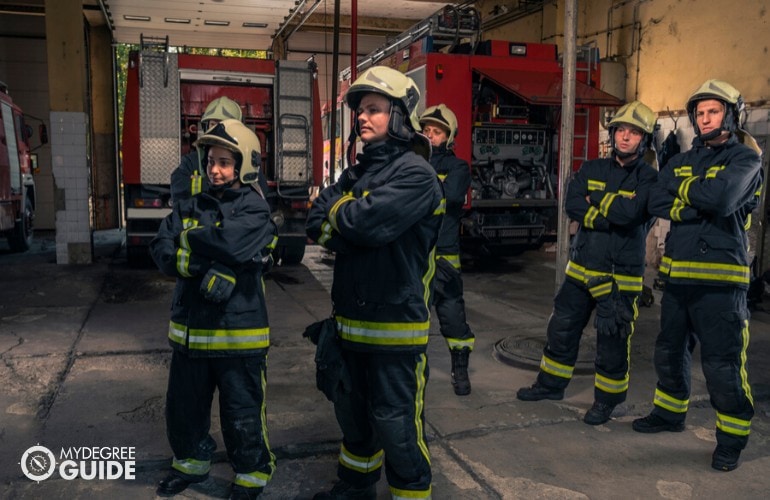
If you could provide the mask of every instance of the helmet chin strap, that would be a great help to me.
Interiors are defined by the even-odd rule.
[[[712,140],[718,137],[722,134],[727,130],[721,127],[719,127],[706,134],[698,134],[699,139],[704,143]]]
[[[625,160],[633,157],[637,155],[638,153],[638,148],[632,152],[624,153],[620,151],[616,148],[614,148],[614,152],[616,157],[620,159]]]

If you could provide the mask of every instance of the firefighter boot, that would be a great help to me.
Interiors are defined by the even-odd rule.
[[[718,444],[715,449],[712,456],[712,468],[717,470],[726,472],[731,471],[737,468],[741,451],[740,449],[729,447],[724,445]]]
[[[537,382],[535,382],[532,386],[520,388],[517,392],[517,399],[524,401],[537,401],[545,399],[552,400],[562,400],[564,396],[564,389],[559,389],[548,387]]]
[[[329,492],[321,492],[314,495],[312,500],[343,500],[347,499],[364,500],[376,500],[376,487],[374,484],[364,487],[358,488],[343,480],[338,480]]]
[[[610,420],[610,417],[616,405],[610,405],[595,401],[590,409],[586,413],[583,420],[586,424],[593,425],[601,425]]]
[[[456,395],[461,396],[470,394],[471,390],[471,386],[468,373],[468,369],[470,350],[467,346],[461,349],[454,349],[450,350],[451,358],[451,376],[453,388]]]

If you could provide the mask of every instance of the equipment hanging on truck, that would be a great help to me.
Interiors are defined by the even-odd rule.
[[[305,223],[311,190],[321,182],[322,137],[313,131],[320,130],[320,112],[315,63],[311,61],[278,61],[248,58],[171,53],[168,49],[168,38],[158,40],[142,37],[142,49],[129,54],[122,140],[122,165],[125,213],[127,257],[130,265],[146,261],[149,243],[172,204],[170,185],[171,174],[198,137],[201,118],[207,105],[216,98],[227,97],[238,103],[242,111],[242,120],[259,138],[262,150],[262,173],[269,187],[265,195],[271,209],[271,216],[279,231],[279,238],[274,255],[276,261],[286,264],[297,264],[303,259],[306,244]]]

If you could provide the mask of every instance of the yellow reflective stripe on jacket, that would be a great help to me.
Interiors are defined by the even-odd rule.
[[[178,459],[173,456],[172,468],[186,474],[195,475],[203,475],[208,473],[210,469],[210,461],[206,461],[191,459]]]
[[[687,177],[692,176],[692,166],[688,166],[684,165],[682,166],[676,167],[674,170],[674,175],[677,177]]]
[[[380,469],[383,463],[384,453],[382,449],[377,452],[373,455],[369,457],[364,457],[355,455],[348,451],[342,443],[340,451],[339,460],[340,465],[344,467],[360,473],[368,473]]]
[[[629,375],[627,374],[623,379],[619,380],[611,379],[597,373],[595,375],[595,387],[601,391],[614,394],[625,392],[628,390],[629,384]]]
[[[606,183],[602,181],[595,180],[589,179],[587,182],[587,189],[589,192],[592,191],[604,191],[606,187]]]
[[[432,281],[435,274],[436,267],[435,252],[435,246],[431,251],[428,257],[428,268],[425,274],[422,279],[423,289],[423,293],[424,303],[428,312],[430,309],[430,284]]]
[[[715,178],[719,172],[723,170],[727,167],[723,165],[720,166],[713,166],[708,169],[706,173],[705,178]]]
[[[373,345],[388,346],[427,345],[430,321],[411,323],[387,323],[356,320],[336,316],[339,333],[341,338],[348,341]]]
[[[606,193],[601,200],[599,208],[599,212],[605,217],[607,216],[610,207],[612,203],[619,195],[616,193]]]
[[[191,195],[196,195],[202,192],[202,177],[198,171],[195,171],[191,177]]]
[[[678,198],[674,198],[670,212],[670,217],[672,221],[677,221],[677,222],[681,221],[681,211],[687,206],[682,200]]]
[[[453,268],[457,269],[461,269],[461,262],[459,254],[442,254],[435,257],[438,259],[443,259],[449,263]]]
[[[680,400],[673,397],[656,388],[653,404],[674,413],[686,413],[689,405],[689,400]]]
[[[611,275],[617,284],[619,291],[635,293],[641,293],[643,285],[643,276],[638,276],[624,275],[616,273],[610,273],[590,270],[570,260],[567,265],[565,273],[569,276],[581,282],[586,285],[588,281],[592,278],[600,276]]]
[[[728,416],[717,411],[717,418],[716,427],[726,433],[739,436],[748,436],[750,433],[750,429],[751,421]]]
[[[437,174],[437,176],[442,182],[447,178],[447,174]]]
[[[743,227],[745,231],[748,231],[750,228],[751,226],[752,216],[750,212],[747,216],[746,221]]]
[[[593,229],[595,220],[599,213],[598,209],[592,206],[587,210],[587,211],[584,217],[583,224],[586,228]]]
[[[176,254],[176,268],[180,275],[184,277],[191,277],[192,275],[189,270],[190,259],[192,255],[190,251],[182,248],[178,248]]]
[[[442,215],[446,213],[446,199],[442,197],[440,202],[438,206],[434,210],[433,215]]]
[[[663,256],[659,269],[662,274],[666,274],[672,278],[715,281],[733,284],[743,284],[748,285],[750,281],[750,267],[741,265],[707,262],[679,261],[674,261],[669,257]]]
[[[198,226],[199,224],[199,220],[197,219],[187,217],[182,219],[182,224],[184,229],[190,229]]]
[[[245,350],[265,348],[269,347],[269,328],[235,329],[221,329],[213,330],[188,328],[184,325],[171,321],[169,327],[169,339],[177,344],[186,345],[186,339],[189,343],[189,348],[199,350]]]
[[[274,250],[276,248],[278,240],[278,236],[276,235],[274,235],[272,241],[265,247],[270,250]]]
[[[693,177],[690,177],[686,179],[680,184],[677,195],[685,204],[690,205],[691,203],[689,199],[689,186],[694,182],[699,179],[698,175]]]
[[[541,359],[540,368],[542,371],[561,378],[571,379],[574,371],[574,367],[559,363],[543,355]]]
[[[430,487],[426,490],[404,490],[400,489],[390,486],[391,500],[409,500],[416,499],[427,500],[431,500],[432,496],[432,487]]]
[[[355,201],[356,197],[355,199],[350,193],[345,193],[332,207],[330,210],[327,218],[334,229],[339,231],[336,221],[337,212],[342,204],[352,201]]]
[[[589,292],[593,298],[598,299],[596,298],[602,297],[611,293],[613,286],[613,281],[608,281],[595,286],[589,288]]]

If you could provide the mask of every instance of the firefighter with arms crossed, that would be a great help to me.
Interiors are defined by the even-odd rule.
[[[207,158],[208,187],[206,191],[176,203],[151,244],[152,257],[164,274],[177,277],[168,336],[173,350],[166,401],[167,435],[174,455],[170,474],[160,482],[156,492],[162,496],[176,495],[192,483],[207,479],[216,443],[209,434],[213,393],[218,388],[222,434],[235,475],[230,498],[253,498],[259,495],[271,477],[275,467],[275,459],[269,448],[265,418],[266,357],[269,345],[269,331],[262,276],[262,258],[275,243],[276,229],[270,218],[267,203],[254,189],[260,164],[260,144],[254,133],[238,120],[223,120],[198,140],[201,158]]]
[[[428,376],[426,349],[428,343],[432,281],[435,270],[435,247],[444,212],[443,192],[435,172],[426,159],[411,150],[421,144],[427,158],[431,147],[419,130],[416,110],[420,96],[414,81],[396,70],[376,65],[362,73],[345,93],[345,102],[356,114],[354,134],[365,144],[354,165],[344,171],[336,183],[322,191],[312,205],[307,222],[308,236],[336,254],[332,290],[333,313],[341,343],[341,350],[352,384],[334,400],[335,413],[343,434],[338,466],[338,481],[330,491],[316,494],[315,499],[376,498],[376,486],[383,464],[393,498],[425,499],[431,496],[431,466],[424,428],[424,394]]]
[[[737,468],[741,450],[746,446],[754,409],[746,368],[746,352],[749,340],[749,314],[747,306],[747,291],[750,280],[747,230],[750,224],[750,212],[757,204],[762,182],[760,151],[752,137],[739,127],[743,101],[738,90],[724,81],[708,80],[690,96],[686,107],[696,135],[689,151],[676,155],[669,161],[651,195],[649,207],[653,214],[672,221],[659,271],[666,283],[661,303],[661,328],[656,341],[654,359],[658,379],[651,414],[633,422],[633,430],[644,433],[683,432],[690,394],[690,371],[691,350],[687,347],[691,335],[700,342],[701,360],[711,403],[716,411],[716,447],[712,456],[712,467],[723,472]]]
[[[432,150],[430,161],[443,183],[446,201],[446,212],[436,248],[437,263],[436,267],[434,305],[440,324],[440,331],[447,343],[451,357],[451,376],[455,395],[470,395],[471,387],[468,372],[469,355],[473,349],[475,337],[466,321],[463,285],[461,274],[459,229],[463,206],[471,180],[469,164],[455,156],[452,147],[457,134],[457,120],[455,115],[444,103],[426,109],[420,118],[420,123],[423,133],[431,140]]]
[[[646,237],[651,217],[647,210],[648,195],[657,178],[656,169],[645,161],[645,152],[655,157],[652,144],[656,114],[640,101],[634,101],[620,108],[609,123],[612,153],[609,158],[586,161],[569,182],[566,203],[567,215],[580,224],[572,241],[565,279],[554,299],[554,308],[547,327],[547,338],[536,383],[517,392],[518,399],[526,401],[561,400],[572,377],[578,354],[580,339],[594,309],[597,338],[595,369],[594,403],[584,416],[584,422],[590,425],[601,425],[609,420],[615,407],[626,399],[629,381],[630,344],[638,311],[638,299],[642,291],[645,262]]]

